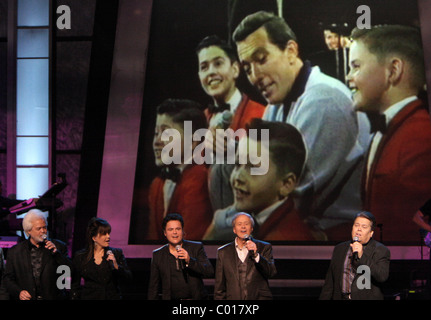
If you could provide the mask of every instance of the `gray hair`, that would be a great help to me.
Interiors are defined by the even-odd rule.
[[[242,215],[249,217],[250,220],[253,228],[254,228],[255,223],[254,218],[249,214],[244,212],[240,212],[235,214],[232,220],[232,227],[236,226],[235,225],[235,222],[238,217]]]
[[[32,229],[33,225],[33,223],[35,220],[42,219],[47,223],[47,221],[46,214],[41,211],[38,209],[32,209],[26,213],[23,219],[22,224],[24,232],[26,232],[26,233]]]

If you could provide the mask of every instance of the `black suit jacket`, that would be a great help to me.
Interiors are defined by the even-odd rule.
[[[353,265],[356,270],[360,265],[368,266],[371,272],[371,289],[363,289],[358,288],[358,280],[363,274],[356,274],[352,284],[351,300],[382,300],[384,296],[381,289],[382,284],[388,279],[389,275],[390,253],[389,249],[382,244],[372,239],[365,245],[362,257],[354,262]],[[350,247],[351,241],[347,241],[335,246],[330,264],[322,291],[319,298],[322,300],[338,300],[342,299],[342,281],[345,257]]]
[[[36,297],[36,287],[31,264],[29,240],[24,240],[8,250],[6,258],[6,265],[5,272],[3,276],[3,283],[11,299],[19,299],[19,295],[22,290],[28,291],[34,300]],[[67,254],[67,248],[65,244],[59,240],[51,239],[57,249],[56,254],[49,250],[43,247],[42,259],[41,282],[41,296],[46,300],[51,300],[62,299],[66,297],[64,290],[57,289],[57,280],[63,273],[57,273],[57,269],[60,265],[64,265],[68,266],[72,272],[72,263]]]
[[[250,260],[247,266],[246,287],[247,285],[247,299],[252,300],[267,300],[272,299],[272,294],[269,287],[268,279],[272,277],[277,273],[272,253],[272,247],[270,243],[254,239],[251,240],[257,244],[257,251],[260,255],[259,263],[254,261],[250,254],[246,257]],[[238,257],[235,246],[235,241],[234,241],[218,249],[217,254],[214,296],[214,300],[240,300],[241,296],[239,282],[239,273],[237,265]]]
[[[198,242],[183,240],[183,247],[188,253],[190,257],[190,261],[188,265],[184,270],[186,274],[189,287],[194,300],[201,300],[207,298],[207,293],[204,286],[203,278],[210,278],[214,276],[214,269],[206,254],[202,243]],[[153,251],[153,255],[151,263],[151,272],[148,291],[148,300],[155,300],[159,299],[159,289],[161,284],[162,300],[171,300],[171,281],[169,259],[170,258],[169,245],[167,244]]]
[[[74,271],[73,269],[71,295],[72,300],[76,300],[80,299],[85,300],[117,300],[122,299],[121,286],[121,280],[128,281],[132,280],[132,273],[129,268],[125,257],[121,248],[105,247],[105,255],[100,265],[96,265],[92,259],[89,263],[87,260],[87,255],[88,251],[85,249],[78,251],[75,255],[73,261]],[[114,255],[118,265],[118,269],[114,269],[109,266],[109,263],[106,259],[106,251],[111,250]],[[84,286],[81,286],[81,279],[84,279]]]

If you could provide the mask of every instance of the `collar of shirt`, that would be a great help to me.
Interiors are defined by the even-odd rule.
[[[253,216],[255,220],[255,221],[258,225],[262,225],[269,217],[272,213],[272,212],[276,210],[276,208],[282,204],[282,202],[286,200],[286,198],[283,199],[278,201],[266,208],[257,214]]]
[[[230,111],[234,114],[240,103],[242,99],[242,95],[240,91],[236,88],[234,93],[232,96],[226,103],[230,105]]]
[[[287,122],[289,122],[285,120],[283,121],[284,105],[283,101],[282,103],[276,104],[267,104],[263,119],[269,121],[276,121]],[[312,86],[313,84],[312,78],[317,78],[320,72],[320,71],[319,67],[315,66],[310,68],[310,72],[305,83],[305,86],[303,91],[302,92],[292,104],[296,103],[302,95],[306,92],[308,88]],[[290,112],[291,111],[286,115],[288,116]]]
[[[37,246],[32,243],[30,239],[26,240],[28,241],[28,247],[30,250],[34,248],[35,249],[40,249],[41,247],[42,246]]]
[[[240,260],[243,262],[244,262],[248,254],[248,250],[245,246],[244,244],[242,248],[239,247],[238,243],[238,239],[236,236],[235,241],[235,245],[236,251]]]
[[[403,109],[406,105],[413,101],[417,99],[417,96],[410,96],[394,104],[387,109],[383,112],[386,118],[386,124],[389,125],[390,121],[395,117],[397,113]]]

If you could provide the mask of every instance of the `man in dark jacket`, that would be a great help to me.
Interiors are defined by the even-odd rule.
[[[11,299],[28,300],[53,300],[65,298],[65,292],[61,289],[66,289],[66,284],[60,278],[66,269],[71,272],[71,261],[67,254],[67,248],[65,244],[58,240],[49,240],[46,238],[47,234],[47,223],[45,215],[39,210],[33,209],[26,214],[23,220],[23,229],[28,238],[9,249],[6,258],[6,266],[3,278],[3,283]]]
[[[364,211],[357,214],[352,229],[352,240],[344,242],[335,246],[330,265],[320,297],[321,300],[383,300],[384,296],[381,290],[381,285],[387,280],[389,275],[390,253],[389,249],[382,244],[372,239],[375,226],[375,218],[371,213]]]
[[[202,242],[188,241],[184,239],[184,222],[182,216],[176,213],[170,213],[164,219],[162,225],[168,243],[160,248],[153,251],[153,255],[151,263],[151,272],[148,291],[148,300],[157,300],[159,297],[159,289],[161,285],[161,296],[163,300],[201,300],[207,298],[207,293],[204,286],[203,279],[213,277],[214,273],[214,269],[206,255]]]
[[[270,243],[258,240],[250,237],[254,227],[254,220],[251,215],[240,211],[232,220],[233,232],[237,235],[234,241],[225,245],[218,249],[217,254],[214,295],[214,300],[269,300],[273,298],[270,289],[268,280],[277,273],[272,253],[272,246]]]

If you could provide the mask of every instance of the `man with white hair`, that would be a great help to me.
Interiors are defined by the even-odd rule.
[[[72,264],[70,259],[67,254],[67,247],[63,242],[53,239],[49,240],[47,237],[47,221],[44,213],[36,209],[31,209],[25,216],[23,220],[23,230],[28,238],[9,249],[6,258],[6,266],[3,278],[3,283],[11,299],[28,300],[49,300],[60,299],[64,297],[64,293],[57,285],[57,279],[62,275],[57,273],[58,267],[62,265],[71,268]]]

